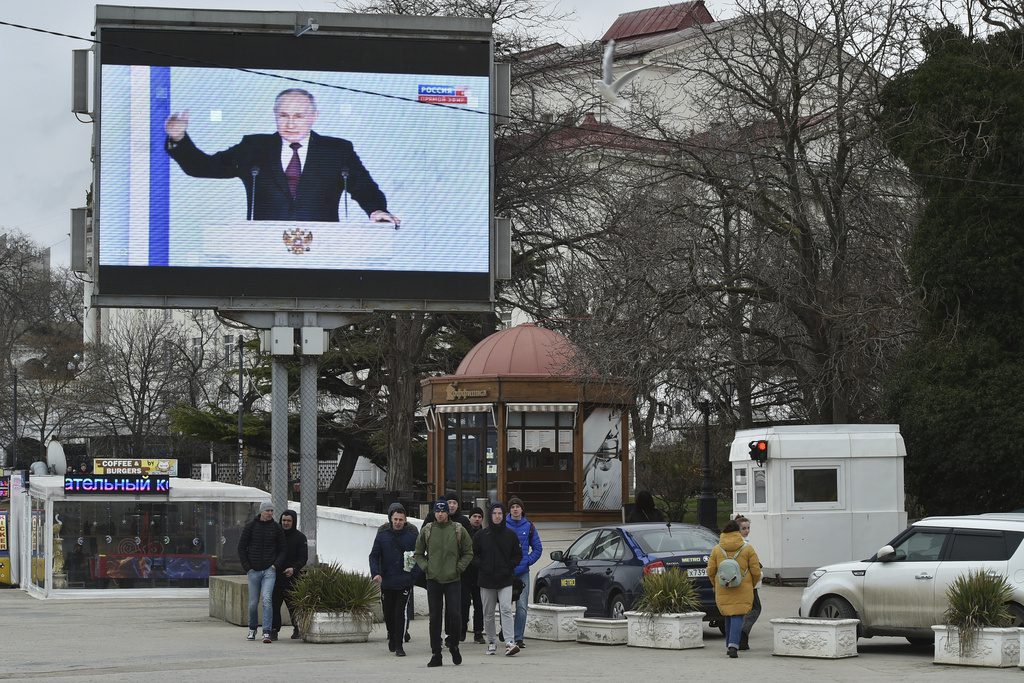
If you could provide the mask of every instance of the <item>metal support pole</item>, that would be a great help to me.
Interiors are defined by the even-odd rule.
[[[704,428],[704,445],[702,469],[702,486],[698,504],[698,512],[699,524],[717,533],[717,500],[714,494],[713,489],[710,450],[710,434],[709,429],[710,403],[702,400],[699,404],[699,408],[703,416]]]
[[[287,508],[288,458],[288,374],[285,362],[275,356],[272,361],[271,432],[271,492],[276,517]]]
[[[305,355],[302,359],[300,379],[300,475],[301,529],[307,538],[309,551],[310,562],[316,562],[318,476],[317,434],[317,357]]]
[[[12,366],[13,374],[12,418],[12,434],[10,450],[10,459],[9,466],[13,469],[17,467],[18,413],[18,397],[17,393],[18,387],[18,373],[17,368]]]
[[[237,428],[237,447],[238,469],[238,484],[242,486],[244,473],[244,445],[243,422],[243,408],[244,404],[243,397],[243,341],[242,336],[240,333],[237,338],[238,352],[238,405]]]

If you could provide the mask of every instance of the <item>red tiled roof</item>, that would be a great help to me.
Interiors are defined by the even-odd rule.
[[[567,338],[557,332],[529,324],[522,324],[490,335],[475,346],[464,358],[455,372],[455,376],[501,375],[572,376],[576,371],[575,364],[579,351]]]
[[[682,30],[697,24],[713,23],[714,19],[706,8],[702,0],[667,5],[620,14],[616,20],[601,38],[601,42],[624,39]]]

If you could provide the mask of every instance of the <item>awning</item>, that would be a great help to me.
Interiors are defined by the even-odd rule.
[[[511,412],[576,412],[578,409],[578,403],[507,403],[507,410]]]
[[[434,411],[438,413],[451,413],[474,412],[490,412],[495,405],[491,403],[482,403],[478,404],[445,404],[433,406]]]

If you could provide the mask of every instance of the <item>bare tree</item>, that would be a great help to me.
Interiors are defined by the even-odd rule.
[[[87,350],[89,362],[83,378],[85,385],[84,399],[88,407],[87,419],[109,434],[124,438],[128,443],[131,455],[140,457],[153,437],[167,435],[169,427],[169,410],[182,399],[186,388],[181,369],[182,363],[178,350],[185,346],[183,329],[171,319],[168,311],[137,310],[124,312],[107,327],[105,341]]]

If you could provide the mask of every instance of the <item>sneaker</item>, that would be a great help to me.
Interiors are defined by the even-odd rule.
[[[389,638],[388,641],[388,646],[389,652],[395,652],[396,650],[396,645],[393,639]]]
[[[519,653],[521,648],[517,644],[513,642],[509,642],[507,645],[505,655],[508,656],[513,656]]]
[[[747,633],[742,633],[741,636],[739,645],[738,649],[742,651],[749,650],[749,637]]]
[[[523,650],[527,648],[523,640],[519,640],[517,641],[516,642],[516,646],[517,644],[519,650]]]
[[[297,627],[294,627],[292,633],[290,637],[292,639],[300,639],[301,635]]]
[[[271,640],[273,641],[277,641],[278,639],[278,630],[272,630],[270,634],[271,636]]]
[[[256,629],[248,629],[246,640],[253,641],[256,639]]]
[[[399,657],[404,657],[407,655],[406,654],[403,647],[400,643],[395,649],[395,655]]]
[[[729,647],[727,653],[730,658],[738,658],[737,648],[735,647]]]
[[[269,644],[273,642],[272,635],[270,632],[265,632],[263,633],[262,642],[265,644]]]
[[[486,654],[489,655],[495,655],[496,653],[496,644],[494,643],[489,643],[487,647],[487,651]]]
[[[461,653],[458,647],[451,647],[449,649],[452,660],[455,665],[460,665],[463,660]]]
[[[442,666],[442,661],[441,654],[434,654],[427,664],[428,667],[438,667]]]
[[[479,644],[484,644],[486,641],[482,633],[475,633],[474,636],[474,643]]]

